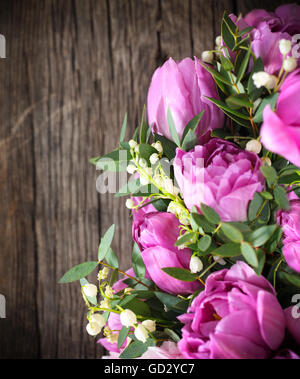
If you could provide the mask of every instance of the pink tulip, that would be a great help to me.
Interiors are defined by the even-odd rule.
[[[294,72],[295,73],[290,74],[281,87],[279,97],[277,102],[276,111],[272,111],[270,106],[266,107],[263,114],[263,123],[260,134],[263,145],[269,150],[277,154],[279,154],[296,165],[300,166],[300,110],[298,98],[300,91],[300,69]]]
[[[148,95],[148,120],[150,125],[153,125],[153,131],[166,137],[171,139],[167,118],[168,107],[173,117],[177,132],[181,139],[184,129],[190,120],[204,110],[204,115],[197,128],[196,133],[200,141],[206,138],[209,131],[222,127],[224,122],[224,114],[211,102],[205,96],[218,99],[218,95],[215,82],[211,75],[201,65],[196,57],[194,61],[188,57],[177,64],[171,57],[164,65],[156,70],[153,76]]]
[[[286,322],[283,311],[276,298],[274,289],[264,277],[258,277],[252,269],[245,262],[238,262],[229,269],[218,271],[207,277],[205,290],[194,299],[188,313],[178,317],[184,325],[182,332],[182,339],[177,345],[186,359],[266,359],[278,350],[284,338]]]

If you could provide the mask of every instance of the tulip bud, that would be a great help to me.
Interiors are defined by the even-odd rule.
[[[134,201],[131,199],[127,199],[125,204],[128,209],[134,209],[135,207]]]
[[[143,325],[139,324],[135,330],[134,333],[135,337],[140,341],[144,343],[146,342],[149,336],[149,334],[147,330]]]
[[[218,256],[213,256],[214,261],[223,266],[226,265],[226,262],[222,257]]]
[[[283,39],[279,41],[279,49],[282,55],[286,55],[290,52],[292,48],[292,44],[290,40]]]
[[[101,325],[96,322],[89,322],[86,327],[87,333],[92,336],[96,336],[97,335],[101,332],[102,328]]]
[[[136,167],[134,165],[130,164],[127,166],[127,172],[130,174],[134,174],[136,170]]]
[[[286,72],[290,72],[294,71],[297,67],[297,60],[295,58],[291,57],[284,59],[283,67]]]
[[[155,153],[151,155],[150,158],[150,162],[153,166],[154,165],[158,162],[159,158],[158,154]]]
[[[214,59],[214,55],[213,52],[209,51],[204,51],[202,54],[202,60],[203,62],[211,64],[212,63]]]
[[[137,146],[138,145],[136,141],[134,140],[130,140],[129,143],[129,145],[131,149],[135,149]]]
[[[93,314],[91,317],[90,315],[89,322],[93,324],[94,323],[98,323],[100,325],[101,329],[105,326],[106,322],[104,318],[101,314],[97,313],[98,314]]]
[[[197,273],[201,271],[202,271],[203,267],[203,263],[202,262],[198,257],[194,256],[193,256],[190,261],[190,271],[193,273]]]
[[[93,297],[97,295],[98,290],[96,285],[92,284],[87,284],[82,287],[84,294],[88,297]]]
[[[246,145],[246,150],[250,152],[252,152],[258,154],[261,152],[262,147],[261,143],[257,140],[253,139],[254,140],[250,140]]]
[[[137,322],[137,318],[135,314],[135,313],[128,309],[127,309],[123,311],[122,311],[120,315],[120,320],[122,325],[126,327],[130,327],[134,326]]]

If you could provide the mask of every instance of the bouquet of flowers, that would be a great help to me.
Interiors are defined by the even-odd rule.
[[[80,280],[82,296],[88,308],[86,330],[92,337],[104,332],[99,341],[110,353],[110,358],[218,359],[223,358],[300,359],[300,71],[300,53],[297,41],[300,37],[300,5],[283,5],[273,13],[257,9],[244,17],[224,14],[215,50],[202,52],[202,60],[186,58],[179,62],[170,59],[154,73],[148,95],[147,113],[143,112],[141,123],[129,142],[125,142],[127,115],[124,120],[118,148],[105,156],[91,159],[91,163],[108,173],[108,183],[120,173],[130,174],[130,178],[115,196],[129,196],[126,202],[133,218],[132,235],[134,243],[132,254],[132,268],[125,272],[120,269],[117,257],[111,247],[115,229],[113,224],[101,239],[97,260],[80,264],[67,272],[59,282],[64,283]],[[100,266],[97,287],[85,278]],[[106,185],[99,177],[98,187]]]

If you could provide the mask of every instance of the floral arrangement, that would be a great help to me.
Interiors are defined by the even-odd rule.
[[[140,125],[129,142],[125,142],[127,115],[124,119],[118,149],[104,156],[90,159],[98,168],[114,175],[127,170],[131,177],[115,196],[129,196],[126,202],[133,218],[132,235],[133,239],[132,268],[125,272],[120,270],[117,258],[111,247],[116,226],[112,225],[101,239],[97,261],[81,263],[66,273],[60,282],[65,283],[80,280],[82,296],[88,308],[86,330],[92,337],[104,332],[99,341],[111,354],[106,358],[214,359],[223,358],[300,359],[300,97],[300,63],[297,40],[300,36],[300,5],[283,5],[273,13],[256,9],[244,17],[224,14],[221,27],[221,36],[217,37],[215,50],[203,52],[201,60],[187,58],[177,63],[171,58],[154,73],[148,95],[147,117],[145,109]],[[97,287],[85,278],[100,266]]]

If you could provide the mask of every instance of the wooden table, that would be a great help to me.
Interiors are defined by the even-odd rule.
[[[7,297],[7,319],[0,319],[0,358],[86,358],[101,357],[102,349],[85,331],[85,307],[80,295],[78,283],[63,285],[56,284],[62,274],[75,264],[96,259],[99,238],[112,223],[116,223],[116,235],[113,245],[123,268],[129,268],[132,240],[129,214],[124,206],[125,200],[115,200],[112,195],[98,195],[95,186],[97,173],[88,162],[88,158],[109,152],[116,146],[124,113],[128,110],[131,135],[139,121],[150,80],[155,68],[171,56],[176,59],[194,55],[201,56],[201,51],[214,48],[214,37],[220,34],[220,22],[223,11],[246,12],[255,7],[272,9],[285,1],[183,0],[0,0],[0,33],[6,37],[7,59],[0,59],[0,189],[0,293]]]

